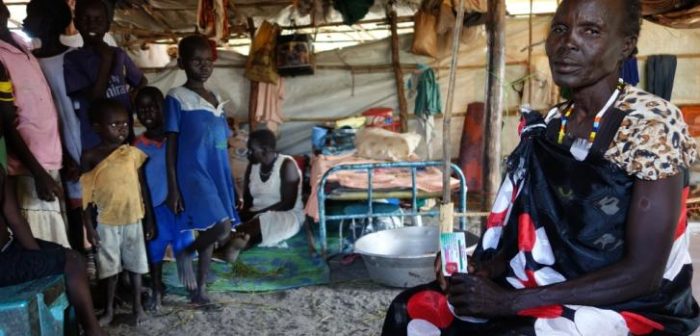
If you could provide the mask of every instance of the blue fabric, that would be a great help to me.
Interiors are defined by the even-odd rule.
[[[91,89],[96,83],[100,65],[102,61],[98,52],[89,48],[80,48],[67,53],[64,60],[64,74],[67,94],[73,99],[75,110],[80,120],[82,145],[83,151],[93,148],[100,143],[100,138],[93,130],[89,121],[87,112],[90,106],[90,101],[84,93],[86,89]],[[119,48],[115,48],[112,68],[104,97],[118,100],[130,112],[131,108],[131,102],[129,94],[130,87],[135,87],[139,85],[144,77],[143,73],[128,56],[125,51]],[[133,115],[129,113],[130,123],[133,127]]]
[[[626,59],[623,63],[621,70],[621,74],[620,75],[624,82],[635,86],[640,82],[638,64],[636,57],[631,57]]]
[[[192,231],[180,231],[176,217],[170,209],[164,204],[154,208],[155,221],[157,229],[157,234],[155,238],[147,243],[149,263],[153,264],[163,261],[168,244],[172,246],[173,252],[177,255],[193,242],[194,238]]]
[[[165,203],[168,192],[168,188],[166,160],[166,143],[164,139],[161,143],[148,139],[142,135],[134,141],[134,146],[143,151],[148,157],[145,166],[145,174],[146,180],[150,193],[152,205],[155,208]]]
[[[229,219],[234,225],[241,222],[234,207],[235,194],[228,157],[227,140],[230,131],[223,113],[216,115],[213,107],[195,93],[182,87],[171,90],[165,100],[165,131],[178,133],[178,141],[177,170],[178,182],[184,205],[184,210],[180,221],[182,230],[205,230],[222,221]],[[190,106],[188,111],[184,106]],[[183,104],[183,98],[187,104]]]

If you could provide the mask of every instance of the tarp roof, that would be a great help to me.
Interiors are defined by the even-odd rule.
[[[131,46],[147,42],[173,43],[178,37],[195,31],[198,0],[118,0],[112,30],[119,37],[129,37],[121,40],[124,44],[128,39]],[[246,53],[249,40],[246,19],[253,17],[256,27],[264,20],[275,22],[283,26],[291,26],[290,18],[294,17],[297,25],[303,26],[311,23],[310,15],[295,18],[292,0],[229,0],[229,21],[231,28],[231,39],[223,47]],[[383,39],[390,35],[385,22],[375,22],[365,23],[361,22],[352,26],[324,26],[320,28],[307,30],[317,33],[315,47],[317,51],[331,50]],[[398,0],[397,15],[405,20],[399,24],[399,34],[411,33],[413,25],[410,18],[419,6],[421,0]],[[19,29],[25,14],[25,5],[29,0],[5,0],[11,11],[11,28]],[[376,0],[374,5],[362,21],[381,21],[386,17],[385,10],[386,0]],[[530,10],[530,0],[506,0],[507,10],[510,14],[527,14]],[[557,0],[533,0],[533,13],[551,13],[556,9]],[[331,10],[331,15],[325,19],[326,23],[343,22],[340,13]]]

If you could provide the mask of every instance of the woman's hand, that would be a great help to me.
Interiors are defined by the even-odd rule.
[[[443,274],[442,269],[442,265],[441,254],[442,253],[438,252],[434,262],[434,268],[436,275],[436,280],[443,292],[446,292],[449,284],[447,279]]]
[[[99,235],[95,229],[94,229],[91,225],[86,227],[86,233],[88,242],[94,247],[97,248],[101,247],[100,246],[100,239]]]
[[[81,175],[80,168],[79,164],[77,163],[71,158],[67,155],[64,155],[62,174],[66,181],[78,181]]]
[[[153,220],[149,215],[148,217],[144,219],[143,224],[144,236],[146,241],[150,241],[154,239],[155,238],[157,233],[155,227]]]
[[[37,195],[41,200],[48,202],[54,201],[57,197],[61,198],[62,193],[62,189],[58,182],[53,179],[46,171],[43,171],[36,176],[34,176],[35,180],[35,187]]]
[[[184,206],[182,201],[180,192],[178,188],[173,188],[168,194],[166,201],[166,203],[169,208],[174,214],[178,214],[183,211],[184,211]]]
[[[468,261],[468,270],[469,274],[484,277],[490,279],[494,279],[500,276],[505,272],[507,267],[507,263],[501,254],[498,254],[489,260],[484,262],[477,262],[470,257]]]
[[[448,301],[454,306],[456,314],[462,316],[486,316],[484,317],[513,315],[516,313],[512,303],[514,301],[515,291],[505,289],[499,286],[491,280],[485,277],[475,275],[459,274],[454,274],[450,280],[448,290]]]

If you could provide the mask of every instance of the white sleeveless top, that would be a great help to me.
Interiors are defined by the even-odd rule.
[[[249,190],[253,200],[253,205],[251,210],[255,211],[266,208],[281,201],[281,172],[284,161],[288,159],[294,164],[299,175],[299,183],[297,189],[297,197],[295,205],[290,211],[303,211],[301,191],[302,176],[295,160],[291,157],[286,155],[278,154],[271,170],[271,175],[267,180],[263,182],[260,175],[260,170],[261,164],[252,164],[249,180]]]

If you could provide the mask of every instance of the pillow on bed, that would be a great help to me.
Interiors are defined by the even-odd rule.
[[[356,153],[358,156],[370,159],[388,161],[403,161],[411,159],[414,155],[414,152],[421,139],[420,135],[413,133],[406,133],[402,134],[389,131],[380,128],[370,127],[358,131],[355,141],[356,147]]]

